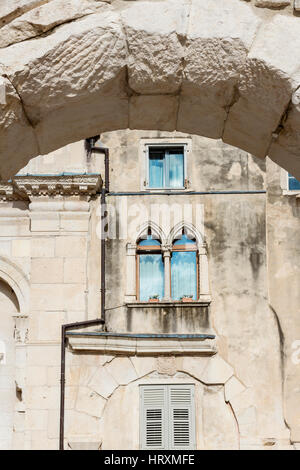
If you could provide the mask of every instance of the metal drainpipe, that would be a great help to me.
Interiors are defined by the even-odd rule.
[[[105,306],[106,304],[105,299],[106,295],[105,270],[106,250],[104,232],[105,227],[104,224],[105,219],[104,214],[102,214],[101,223],[101,299],[101,315],[100,319],[97,319],[81,322],[66,324],[62,325],[61,336],[61,366],[60,389],[60,423],[59,446],[59,450],[64,450],[64,429],[65,407],[65,367],[66,345],[66,333],[68,330],[100,325],[105,325]],[[94,145],[98,137],[87,139],[85,143],[86,149],[89,154],[93,151],[105,154],[105,186],[101,191],[101,206],[105,208],[106,200],[106,194],[109,193],[109,148],[96,148]]]

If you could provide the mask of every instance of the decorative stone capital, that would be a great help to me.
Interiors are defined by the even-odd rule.
[[[171,245],[167,244],[166,245],[162,245],[161,247],[162,251],[164,257],[170,256],[171,255],[172,247]]]
[[[130,256],[135,256],[136,254],[137,245],[133,243],[128,243],[126,249],[127,247],[127,255]]]

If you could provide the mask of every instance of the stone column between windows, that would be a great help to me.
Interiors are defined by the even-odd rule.
[[[136,268],[136,248],[137,248],[135,244],[129,244],[131,243],[127,244],[127,259],[126,282],[126,302],[132,302],[136,301],[137,297],[136,292],[136,275],[137,277]]]
[[[198,254],[199,258],[198,262],[199,270],[199,300],[202,301],[210,301],[209,275],[208,268],[208,263],[207,252],[205,246],[199,248]]]
[[[164,260],[164,299],[162,300],[168,301],[172,300],[171,299],[171,270],[170,266],[171,252],[171,247],[167,246],[163,247],[162,248]]]

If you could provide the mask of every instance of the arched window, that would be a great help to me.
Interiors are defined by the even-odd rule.
[[[164,265],[163,261],[160,241],[152,237],[151,233],[149,233],[146,239],[140,241],[137,246],[137,259],[138,297],[140,301],[146,301],[158,299],[162,300],[164,296]]]
[[[173,300],[180,300],[185,299],[198,300],[198,271],[199,273],[198,264],[197,247],[196,240],[188,238],[183,232],[180,239],[175,240],[172,247],[171,268],[171,295]]]

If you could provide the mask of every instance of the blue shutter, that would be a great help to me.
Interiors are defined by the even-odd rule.
[[[289,173],[288,176],[288,189],[291,190],[300,190],[300,181],[299,181],[293,176]]]

